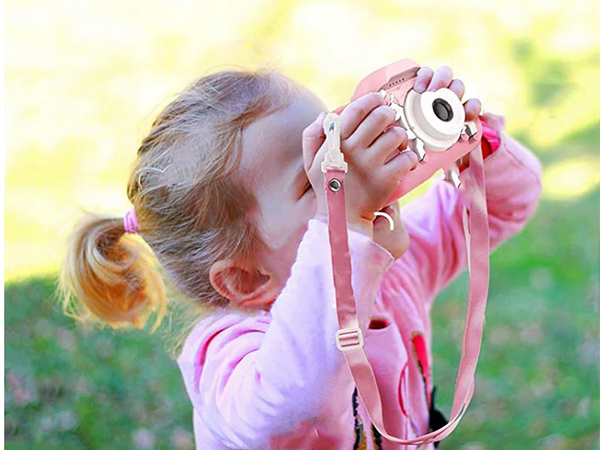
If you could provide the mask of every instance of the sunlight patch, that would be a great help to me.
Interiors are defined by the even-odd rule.
[[[590,192],[600,184],[600,162],[596,159],[588,157],[577,157],[565,161],[561,161],[550,166],[543,171],[543,197],[553,200],[562,200],[576,198],[586,194]]]

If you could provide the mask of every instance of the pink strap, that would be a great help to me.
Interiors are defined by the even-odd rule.
[[[343,170],[331,169],[325,173],[325,187],[327,194],[329,217],[329,231],[339,327],[338,338],[338,346],[342,351],[353,376],[359,394],[371,421],[382,435],[388,440],[406,445],[436,442],[445,438],[453,431],[466,411],[474,392],[474,377],[480,350],[488,291],[489,271],[489,227],[488,223],[482,149],[478,146],[470,152],[470,163],[471,170],[463,174],[466,190],[469,195],[469,213],[463,203],[463,224],[467,246],[469,278],[469,298],[460,365],[457,377],[452,411],[450,421],[442,428],[410,440],[401,439],[388,434],[385,429],[382,414],[382,403],[375,377],[364,348],[362,334],[357,321],[355,300],[351,283],[351,264],[348,243],[344,187],[345,174]],[[336,178],[341,184],[341,188],[335,191],[328,188],[332,178]]]

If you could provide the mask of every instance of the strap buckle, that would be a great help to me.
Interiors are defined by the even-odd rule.
[[[364,343],[363,335],[361,329],[357,327],[341,329],[336,332],[336,343],[339,350],[343,352],[363,347]]]

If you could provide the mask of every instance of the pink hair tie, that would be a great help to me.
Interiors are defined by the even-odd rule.
[[[129,233],[137,233],[139,229],[136,215],[135,210],[133,207],[132,209],[125,214],[124,219],[124,227],[126,232]]]

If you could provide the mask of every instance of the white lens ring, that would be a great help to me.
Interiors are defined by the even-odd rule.
[[[444,151],[457,141],[464,127],[465,115],[464,107],[454,92],[445,87],[434,92],[426,92],[419,94],[413,89],[408,92],[405,100],[404,109],[405,116],[409,126],[418,138],[423,141],[428,151]],[[434,110],[434,102],[440,102],[451,107],[451,118],[444,120],[440,119]]]

